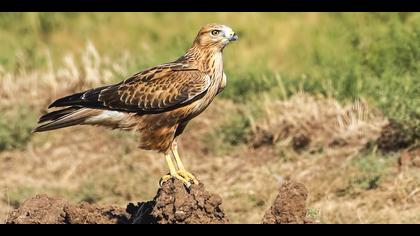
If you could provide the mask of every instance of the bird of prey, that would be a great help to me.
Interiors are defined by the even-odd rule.
[[[204,111],[212,101],[226,86],[226,76],[223,69],[223,61],[222,54],[224,49],[230,42],[239,39],[230,27],[218,24],[208,24],[200,29],[192,45],[183,56],[172,62],[149,68],[139,72],[119,83],[91,89],[83,92],[72,94],[54,101],[48,108],[58,107],[62,109],[50,112],[40,117],[38,126],[32,132],[42,132],[77,125],[93,125],[109,127],[113,129],[134,130],[139,133],[139,145],[141,149],[158,151],[164,155],[170,170],[169,174],[162,177],[161,182],[173,178],[180,179],[185,185],[198,184],[197,179],[189,172],[185,168],[178,153],[177,142],[177,137],[182,134],[189,121]]]

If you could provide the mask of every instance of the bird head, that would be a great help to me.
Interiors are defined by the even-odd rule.
[[[198,33],[198,34],[194,42],[196,44],[203,47],[216,49],[221,50],[228,44],[232,41],[236,41],[238,38],[237,34],[229,27],[224,25],[218,24],[209,24],[204,26],[203,26]]]

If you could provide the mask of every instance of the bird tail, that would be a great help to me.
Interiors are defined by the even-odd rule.
[[[83,124],[85,120],[95,115],[97,115],[98,111],[93,109],[84,108],[79,106],[70,107],[48,113],[40,117],[38,122],[38,126],[31,131],[34,132],[41,132],[53,130],[57,129],[76,125]]]

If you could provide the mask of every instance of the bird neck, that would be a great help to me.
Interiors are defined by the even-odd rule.
[[[221,68],[223,70],[222,50],[215,48],[203,48],[198,45],[194,44],[190,49],[189,48],[183,58],[185,60],[191,65],[202,71],[206,73],[212,74],[216,70]]]

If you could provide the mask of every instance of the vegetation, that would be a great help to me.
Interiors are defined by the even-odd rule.
[[[36,113],[35,113],[24,107],[18,107],[14,112],[10,113],[3,114],[0,118],[0,151],[9,149],[15,149],[23,147],[30,139],[31,135],[31,131],[34,126],[36,122]]]
[[[95,127],[73,128],[31,136],[30,131],[48,103],[60,96],[101,84],[116,82],[146,67],[176,59],[188,48],[199,27],[210,22],[218,22],[231,26],[239,35],[239,40],[225,49],[224,58],[228,82],[227,87],[207,112],[191,123],[181,141],[181,154],[185,155],[186,163],[210,187],[220,191],[234,222],[252,222],[259,219],[271,199],[280,180],[284,178],[294,178],[304,183],[310,191],[310,216],[324,222],[420,222],[417,203],[420,199],[418,170],[410,168],[404,172],[396,172],[398,153],[381,153],[376,150],[375,142],[385,124],[391,119],[401,125],[415,148],[420,139],[420,13],[0,13],[0,147],[0,205],[2,209],[9,209],[35,193],[44,192],[63,195],[75,201],[123,204],[148,198],[155,193],[157,180],[165,171],[163,161],[154,154],[136,150],[136,136]],[[0,209],[0,219],[6,212]],[[293,144],[301,140],[301,145]]]

